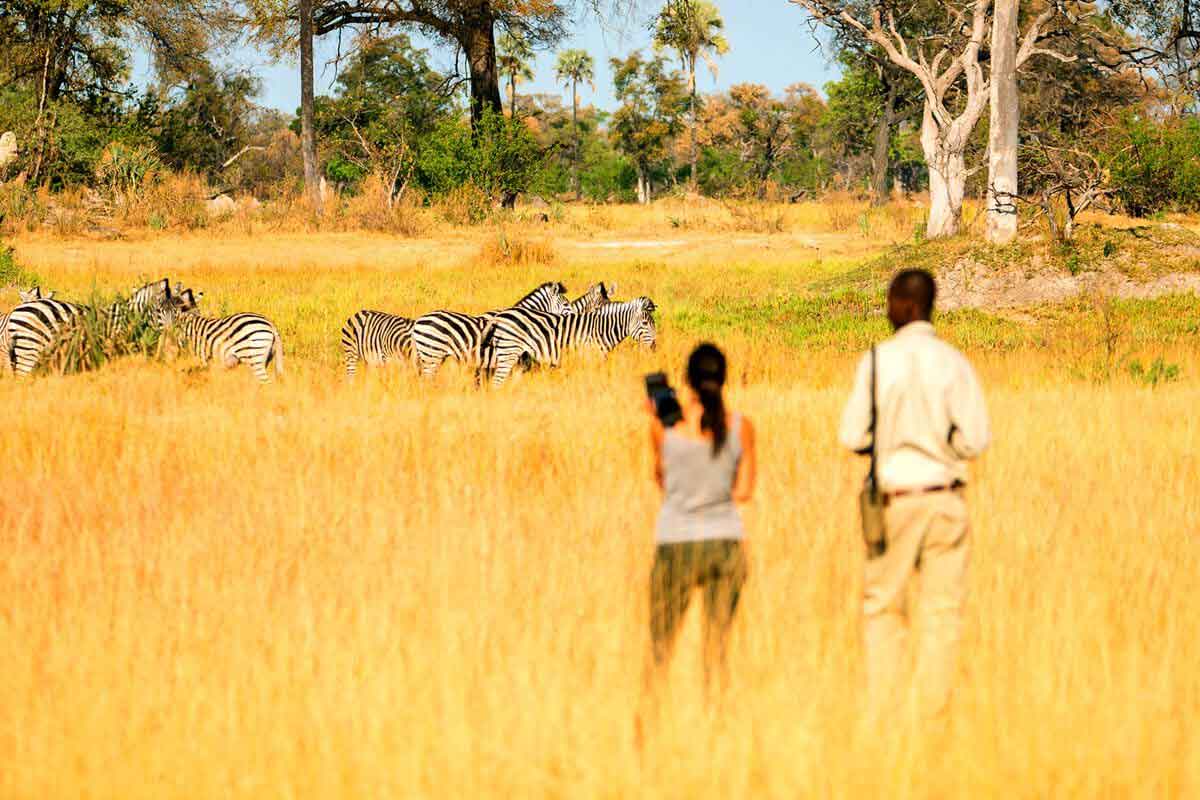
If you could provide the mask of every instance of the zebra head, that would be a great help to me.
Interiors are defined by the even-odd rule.
[[[198,306],[199,300],[203,298],[203,292],[194,292],[190,289],[186,289],[171,297],[169,301],[160,303],[153,309],[152,318],[155,327],[161,330],[167,329],[174,325],[181,315],[194,312]]]
[[[128,309],[134,311],[145,311],[167,303],[171,298],[171,291],[169,279],[163,278],[132,290],[130,297],[126,304]]]
[[[629,336],[644,347],[654,350],[656,346],[657,331],[653,315],[657,307],[649,297],[640,297],[633,301],[634,309],[630,317]]]
[[[566,287],[560,282],[546,282],[539,286],[515,304],[515,307],[524,309],[541,311],[559,315],[570,313],[571,305],[566,296]]]
[[[21,302],[27,302],[40,299],[53,299],[55,292],[51,291],[43,293],[40,286],[35,286],[27,290],[18,290],[18,294]]]
[[[569,313],[575,314],[593,312],[612,302],[611,297],[616,285],[610,285],[600,282],[590,287],[587,292],[569,304]]]

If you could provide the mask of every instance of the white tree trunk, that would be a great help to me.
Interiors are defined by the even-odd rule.
[[[639,168],[637,174],[637,191],[638,203],[644,205],[649,203],[649,192],[648,181],[643,170]]]
[[[1007,244],[1016,237],[1018,226],[1016,203],[1018,188],[1017,158],[1020,117],[1016,72],[1019,0],[995,0],[991,50],[992,68],[990,94],[989,165],[986,237],[992,244]]]
[[[931,239],[954,236],[959,232],[966,179],[966,171],[964,154],[968,138],[958,134],[958,126],[954,126],[948,134],[939,130],[927,105],[922,129],[921,142],[929,170],[930,190],[930,205],[925,236]]]

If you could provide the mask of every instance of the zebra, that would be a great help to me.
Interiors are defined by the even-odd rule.
[[[261,315],[243,312],[219,318],[202,317],[196,308],[204,293],[193,293],[190,289],[184,291],[178,299],[160,306],[155,315],[155,325],[161,330],[174,329],[179,337],[180,343],[198,357],[206,367],[214,359],[228,369],[243,363],[248,364],[260,382],[270,382],[267,366],[273,363],[276,375],[283,376],[283,349],[281,336],[273,323]]]
[[[448,357],[478,366],[483,331],[494,316],[502,311],[492,311],[479,316],[444,310],[425,314],[415,320],[411,333],[412,346],[416,361],[422,376],[433,377]],[[560,282],[546,282],[537,287],[516,303],[513,307],[557,315],[570,313],[570,305],[565,296],[565,286]]]
[[[21,303],[9,313],[4,326],[5,351],[10,369],[20,376],[29,376],[38,365],[46,352],[70,326],[93,310],[88,306],[45,297]],[[105,333],[110,337],[120,333],[136,314],[153,310],[171,299],[170,280],[164,278],[134,289],[128,299],[118,301],[99,313],[105,317]]]
[[[514,308],[494,315],[483,335],[481,349],[484,354],[482,361],[491,377],[493,386],[501,386],[521,360],[527,356],[533,362],[555,366],[559,364],[563,351],[586,344],[593,344],[606,354],[628,337],[653,350],[656,344],[656,329],[653,316],[656,306],[648,297],[640,297],[629,301],[609,304],[596,311],[561,316]]]
[[[363,360],[370,366],[380,366],[392,360],[403,359],[411,362],[413,350],[411,334],[415,323],[413,319],[372,310],[360,310],[350,317],[343,326],[341,333],[342,348],[348,378],[353,378],[359,361]]]
[[[11,374],[13,371],[13,367],[9,352],[10,337],[7,328],[9,313],[0,313],[0,354],[3,358],[5,371]],[[34,286],[27,290],[18,289],[19,303],[24,303],[41,299],[53,299],[56,292],[52,291],[43,294],[40,286]]]
[[[600,282],[589,288],[587,292],[569,303],[569,313],[575,314],[588,312],[597,310],[612,301],[611,297],[616,288],[616,284],[607,284]]]

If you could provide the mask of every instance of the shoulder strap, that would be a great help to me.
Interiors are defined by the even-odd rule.
[[[877,451],[877,432],[876,367],[876,347],[872,346],[870,353],[871,368],[870,373],[871,386],[870,393],[871,403],[870,432],[871,436],[870,453],[870,470],[869,474],[873,485],[877,484],[876,475]]]

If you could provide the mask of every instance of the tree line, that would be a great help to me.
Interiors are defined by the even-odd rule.
[[[648,201],[668,191],[727,198],[797,199],[833,189],[861,193],[882,204],[894,193],[929,192],[928,236],[952,235],[960,229],[965,197],[984,196],[989,239],[1011,240],[1022,207],[1047,218],[1058,235],[1069,238],[1076,214],[1095,205],[1140,214],[1200,208],[1200,129],[1195,118],[1200,37],[1191,28],[1191,0],[1121,0],[1104,5],[1048,0],[789,0],[812,26],[812,40],[840,67],[840,77],[820,89],[797,82],[780,93],[750,82],[709,94],[699,88],[706,71],[715,75],[729,49],[720,12],[709,0],[667,0],[660,8],[643,9],[628,0],[589,0],[583,10],[567,0],[166,0],[12,0],[0,7],[0,35],[8,44],[0,61],[0,130],[15,132],[19,150],[0,162],[0,180],[35,187],[129,185],[168,169],[203,174],[216,189],[268,198],[276,192],[304,190],[319,210],[322,184],[347,193],[382,185],[388,203],[470,189],[506,204],[521,194],[600,201]],[[610,60],[616,108],[602,111],[589,102],[597,70],[593,53],[559,48],[580,11],[639,18],[651,34],[652,46]],[[249,44],[299,61],[301,106],[292,116],[256,104],[262,84],[254,75],[221,66],[231,47]],[[338,37],[337,79],[329,94],[315,94],[313,41]],[[557,49],[554,74],[566,94],[525,94],[536,52]],[[434,69],[429,51],[413,44],[417,31],[456,56],[451,70]],[[144,89],[130,85],[132,58],[140,50],[150,54],[153,79]]]

